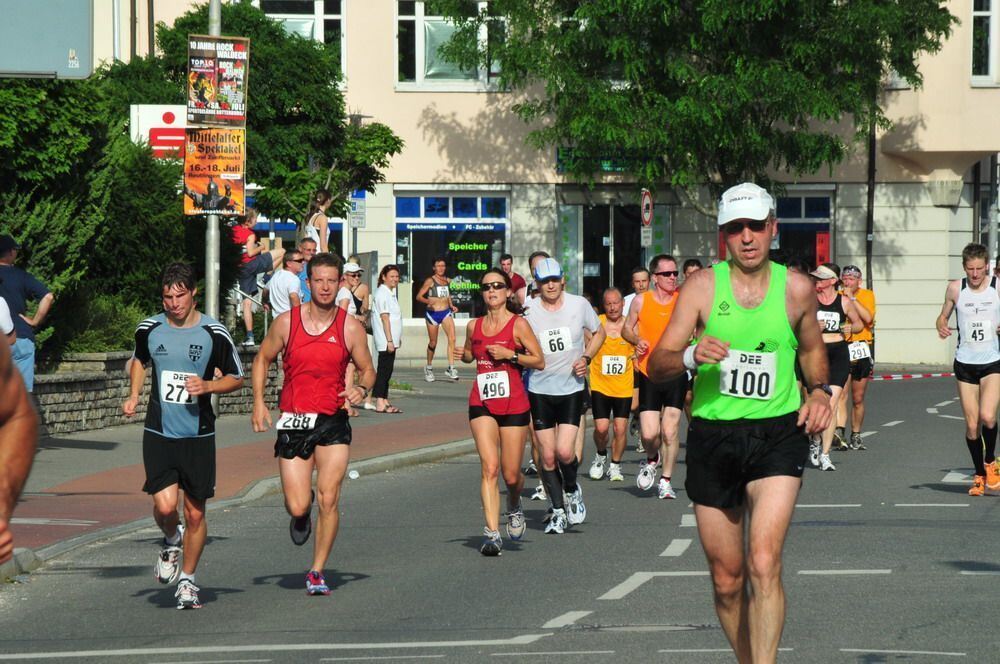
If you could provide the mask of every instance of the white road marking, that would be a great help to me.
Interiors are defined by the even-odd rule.
[[[881,425],[884,427],[893,427],[898,425],[904,422],[905,421],[892,421]]]
[[[94,525],[99,523],[99,521],[84,520],[76,519],[44,518],[15,517],[11,519],[10,523],[18,525],[40,525],[63,526],[73,526],[82,527]]]
[[[695,515],[691,514],[683,514],[682,517],[680,527],[696,527],[697,525]]]
[[[282,652],[407,649],[430,648],[495,647],[529,645],[552,635],[552,633],[520,635],[509,639],[454,641],[347,643],[338,644],[322,643],[297,643],[275,644],[209,646],[198,646],[198,652],[202,654],[213,653],[232,654],[242,652]],[[146,648],[14,653],[0,653],[0,661],[60,659],[100,658],[126,656],[142,656],[161,655],[180,656],[189,655],[191,651],[189,647],[165,647],[161,648]]]
[[[436,654],[434,655],[411,655],[389,656],[363,656],[353,657],[331,658],[320,658],[319,661],[365,661],[411,659],[436,659],[446,657],[442,654]],[[187,661],[182,664],[192,664]],[[246,660],[249,661],[256,661],[254,660]],[[264,661],[271,661],[269,660],[261,660]]]
[[[692,542],[692,539],[674,539],[660,555],[662,557],[677,557],[682,555],[689,547]]]
[[[937,408],[926,408],[926,412],[930,414],[938,414],[938,412]]]
[[[866,431],[868,432],[862,432],[859,437],[863,439],[876,434],[879,432],[875,431]]]
[[[189,661],[184,661],[184,664],[239,664],[264,663],[274,661],[270,659],[240,659],[238,660],[211,660]],[[173,662],[154,663],[149,664],[177,664]]]
[[[710,649],[706,648],[707,649],[663,649],[656,651],[659,653],[675,653],[679,654],[686,653],[731,653],[733,649],[727,648]],[[778,652],[790,652],[794,651],[794,648],[779,648]]]
[[[534,652],[500,653],[491,653],[491,656],[502,657],[534,656],[557,655],[586,655],[609,654],[615,654],[614,650],[595,650],[593,651],[556,651]]]
[[[919,655],[938,656],[963,657],[967,654],[963,652],[947,652],[927,651],[905,650],[862,649],[852,648],[841,648],[839,652],[852,653],[891,654],[898,655]]]
[[[617,600],[623,598],[653,578],[658,577],[682,577],[705,576],[709,575],[709,571],[680,571],[676,572],[635,572],[625,581],[610,590],[598,598],[598,600]]]
[[[965,420],[965,418],[961,416],[950,415],[946,414],[942,414],[938,417],[963,421]]]
[[[969,503],[926,503],[920,504],[898,503],[893,506],[902,508],[915,507],[942,507],[946,508],[957,507],[969,507]]]
[[[583,618],[593,613],[593,611],[570,611],[549,621],[542,626],[543,629],[555,629],[565,627],[573,624],[578,620]]]
[[[961,575],[980,576],[985,576],[1000,575],[1000,570],[984,570],[980,571],[972,570],[963,570],[959,572]]]
[[[796,504],[795,508],[858,508],[862,507],[862,504]]]
[[[944,483],[968,483],[972,481],[972,474],[964,470],[952,470],[945,475],[941,481]]]
[[[935,403],[935,407],[939,408],[947,406],[955,401],[950,399],[936,404]]]
[[[844,575],[887,575],[892,573],[892,569],[829,569],[825,570],[800,570],[796,573],[800,575],[821,575],[825,576]]]

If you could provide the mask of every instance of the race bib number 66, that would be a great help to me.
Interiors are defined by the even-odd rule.
[[[550,354],[564,351],[569,349],[572,344],[572,337],[569,326],[549,329],[543,331],[541,341],[543,348],[543,353]]]
[[[720,393],[734,397],[762,400],[770,400],[773,396],[776,377],[776,353],[759,353],[743,351],[731,351],[729,356],[721,362],[720,381]]]
[[[159,392],[161,401],[165,403],[182,404],[190,404],[194,403],[194,399],[188,392],[186,388],[186,378],[198,375],[193,373],[166,371],[162,371],[160,377]]]

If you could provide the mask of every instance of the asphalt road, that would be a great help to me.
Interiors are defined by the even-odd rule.
[[[583,480],[589,520],[561,537],[541,534],[542,504],[525,501],[530,526],[522,543],[507,542],[502,557],[487,559],[478,554],[482,523],[478,494],[478,459],[472,456],[351,480],[345,488],[341,531],[326,578],[336,587],[330,597],[306,597],[302,579],[310,555],[287,540],[287,518],[277,495],[209,515],[210,541],[197,576],[205,608],[182,612],[174,610],[173,589],[156,584],[151,574],[159,537],[153,527],[79,549],[0,591],[0,660],[155,662],[439,661],[452,662],[554,661],[561,662],[661,661],[702,663],[733,661],[711,604],[706,568],[683,487],[683,462],[675,473],[678,501],[661,501],[634,488],[637,454],[627,453],[625,484]],[[1000,571],[997,542],[1000,498],[967,496],[969,462],[951,378],[875,383],[870,390],[867,451],[835,453],[836,473],[807,472],[784,554],[788,615],[780,660],[790,662],[901,662],[996,661],[992,593]]]

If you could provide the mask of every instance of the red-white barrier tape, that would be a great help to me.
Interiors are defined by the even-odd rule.
[[[880,375],[874,376],[872,380],[878,381],[881,380],[901,380],[927,378],[954,377],[953,373],[947,372],[949,373],[934,373],[912,374],[900,374]]]

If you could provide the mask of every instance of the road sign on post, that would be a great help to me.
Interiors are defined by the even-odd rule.
[[[651,192],[647,189],[642,189],[640,202],[641,218],[642,225],[645,227],[650,227],[653,219],[653,200]]]
[[[350,198],[350,203],[351,207],[348,216],[349,227],[357,229],[366,227],[366,191],[363,189],[352,191]]]

